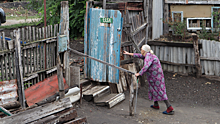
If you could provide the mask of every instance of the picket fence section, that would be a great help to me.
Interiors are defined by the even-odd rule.
[[[25,89],[35,84],[40,81],[44,80],[45,78],[49,77],[55,73],[56,69],[56,60],[57,38],[57,34],[59,30],[58,24],[54,25],[54,26],[50,25],[46,27],[31,27],[31,26],[18,29],[18,31],[20,34],[20,38],[21,54],[23,70],[23,75],[24,79],[23,80]],[[6,37],[4,32],[0,33],[1,37],[0,42],[0,55],[1,55],[0,59],[1,63],[0,68],[1,66],[0,73],[1,81],[16,79],[15,52],[15,47],[14,32],[9,33],[12,35]]]
[[[4,81],[9,80],[16,79],[15,66],[15,52],[14,48],[10,49],[9,50],[8,44],[13,44],[13,41],[10,40],[10,38],[6,38],[5,36],[5,32],[0,32],[0,61],[1,61],[0,68],[1,66],[0,71],[0,81]],[[11,36],[13,37],[13,32],[11,32]]]

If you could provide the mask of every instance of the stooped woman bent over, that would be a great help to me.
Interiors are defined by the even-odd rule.
[[[137,53],[130,53],[126,51],[124,51],[124,54],[133,56],[134,57],[144,59],[144,66],[140,71],[140,72],[135,74],[136,77],[141,76],[144,74],[146,74],[149,85],[149,89],[148,94],[150,100],[154,100],[154,105],[151,105],[151,107],[155,109],[159,109],[159,106],[158,101],[164,101],[167,107],[167,110],[162,113],[164,114],[173,115],[174,113],[173,108],[169,102],[167,97],[165,83],[163,71],[159,60],[157,56],[153,54],[153,52],[150,47],[149,45],[143,45],[141,49],[141,54]]]

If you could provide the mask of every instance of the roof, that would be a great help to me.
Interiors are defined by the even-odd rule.
[[[180,4],[220,4],[220,0],[165,0],[165,3]]]

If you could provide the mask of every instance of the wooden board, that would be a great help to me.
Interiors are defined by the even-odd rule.
[[[212,5],[170,5],[170,8],[171,12],[174,11],[183,11],[183,16],[184,18],[197,17],[197,18],[200,17],[206,17],[210,18],[212,14],[211,13],[211,9]]]
[[[125,99],[125,94],[123,93],[119,93],[121,94],[118,94],[113,98],[109,101],[108,102],[108,107],[111,108]]]
[[[29,123],[44,117],[58,112],[64,110],[64,109],[72,107],[72,105],[69,98],[64,98],[59,101],[52,103],[47,104],[43,106],[41,106],[21,112],[17,114],[10,117],[6,117],[2,119],[1,120],[0,124],[16,124],[25,123]]]
[[[93,97],[93,101],[95,102],[100,98],[104,96],[109,95],[111,93],[109,88],[102,90],[102,92],[100,92],[100,93]]]
[[[99,94],[101,94],[101,93],[106,91],[106,90],[110,88],[109,86],[94,86],[96,87],[92,87],[92,88],[87,90],[83,92],[83,97],[86,101],[90,101],[96,96]]]
[[[34,124],[40,124],[45,123],[56,124],[54,123],[58,124],[61,124],[65,122],[70,121],[76,118],[77,117],[77,113],[75,109],[73,108],[68,108],[70,109],[66,109],[60,112],[44,118],[36,121],[31,123]]]
[[[100,98],[100,99],[95,102],[96,106],[97,105],[105,106],[106,105],[110,108],[111,108],[117,104],[125,99],[125,97],[124,93],[119,93],[121,94],[110,94]]]
[[[122,93],[123,92],[123,88],[121,79],[121,75],[119,73],[119,83],[115,85],[117,85],[117,87],[118,93]]]
[[[113,93],[118,93],[118,91],[117,84],[115,83],[109,83],[110,89],[112,94]]]

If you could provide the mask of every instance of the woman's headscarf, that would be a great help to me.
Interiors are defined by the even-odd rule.
[[[154,52],[152,51],[150,46],[146,44],[147,45],[143,45],[142,47],[142,51],[143,50],[147,52],[151,52],[149,53],[154,54]]]

